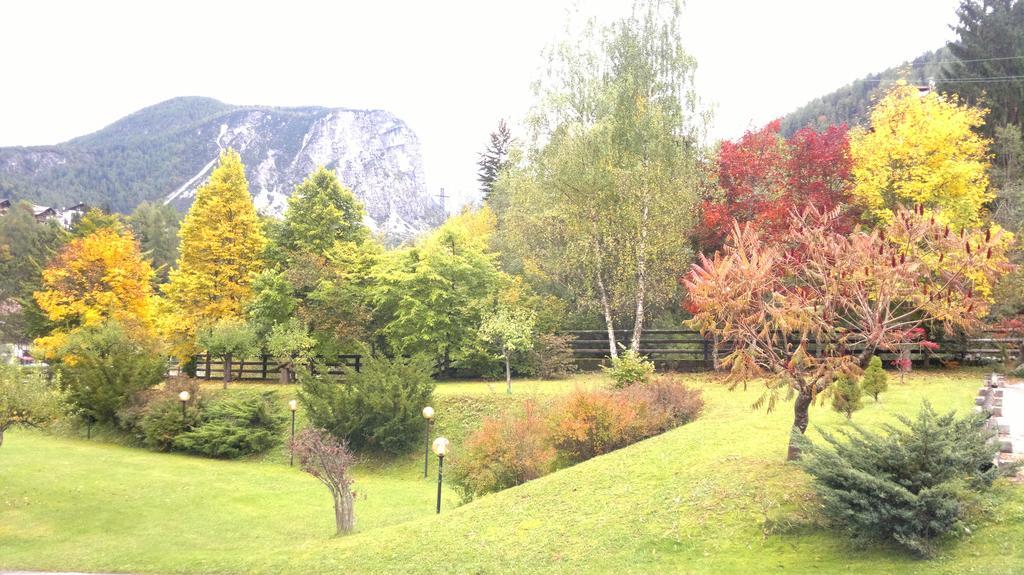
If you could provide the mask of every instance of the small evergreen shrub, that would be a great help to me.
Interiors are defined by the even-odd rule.
[[[515,486],[544,475],[551,471],[555,458],[555,451],[549,440],[544,412],[534,401],[526,401],[522,413],[484,419],[481,429],[469,437],[455,456],[449,478],[465,499]]]
[[[865,370],[861,382],[861,386],[864,392],[872,396],[877,403],[880,393],[887,391],[888,385],[888,376],[883,368],[882,361],[878,356],[872,356],[868,366]]]
[[[118,412],[117,417],[120,427],[141,443],[148,445],[143,426],[143,420],[155,404],[165,401],[177,402],[180,420],[180,404],[179,395],[181,391],[188,391],[190,395],[189,407],[193,407],[201,401],[201,390],[198,381],[185,377],[176,377],[165,380],[162,386],[150,388],[136,392]]]
[[[639,383],[646,383],[655,370],[653,362],[633,350],[627,350],[611,360],[612,366],[604,369],[613,380],[615,388],[622,388]]]
[[[181,435],[189,430],[196,428],[200,422],[200,403],[190,400],[183,415],[180,399],[173,397],[161,397],[148,404],[133,431],[146,447],[159,451],[172,451],[175,447],[175,440]]]
[[[926,402],[915,420],[899,416],[901,426],[885,425],[881,434],[867,431],[855,425],[852,431],[842,431],[847,440],[843,441],[822,432],[826,445],[814,445],[803,436],[797,436],[803,447],[802,467],[812,476],[826,515],[837,525],[849,531],[857,542],[893,542],[923,556],[932,555],[938,538],[959,530],[973,495],[989,488],[1000,472],[993,464],[998,448],[981,414],[971,414],[961,419],[953,412],[940,416]]]
[[[831,384],[832,402],[832,407],[834,411],[844,414],[847,419],[851,419],[853,412],[863,408],[862,395],[862,390],[855,378],[845,375],[841,375]]]
[[[529,363],[537,376],[543,379],[559,379],[569,377],[576,369],[576,364],[571,343],[575,340],[575,336],[551,334],[542,334],[537,336],[535,346],[529,353]]]
[[[433,362],[429,356],[422,355],[409,358],[368,358],[360,373],[350,369],[340,380],[331,376],[303,374],[300,379],[299,397],[313,426],[327,430],[337,438],[345,440],[354,450],[366,450],[389,454],[403,453],[422,439],[423,427],[422,408],[429,404],[436,383],[432,380]]]
[[[269,392],[248,392],[217,396],[202,409],[196,427],[174,437],[173,444],[174,449],[220,458],[234,458],[266,451],[279,443],[286,418],[275,393]],[[177,411],[181,418],[180,403]]]

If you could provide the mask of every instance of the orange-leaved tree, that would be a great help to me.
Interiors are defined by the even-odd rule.
[[[58,325],[53,333],[36,341],[37,346],[47,355],[52,354],[66,335],[80,328],[98,325],[108,320],[114,320],[126,327],[138,331],[139,335],[151,335],[153,327],[153,311],[152,266],[141,255],[139,244],[129,231],[116,226],[100,228],[82,237],[73,239],[58,252],[42,272],[42,290],[34,293],[35,300],[49,319]]]
[[[906,342],[906,334],[928,322],[943,323],[947,330],[974,328],[987,311],[990,297],[975,284],[989,285],[1011,268],[1005,254],[1013,236],[998,228],[953,232],[922,207],[912,211],[900,208],[890,222],[877,230],[844,234],[833,231],[838,209],[823,214],[811,209],[793,216],[792,234],[785,243],[765,242],[754,225],[736,225],[724,250],[710,259],[702,256],[683,281],[689,295],[688,307],[693,313],[692,325],[721,339],[733,349],[722,361],[732,385],[760,378],[767,388],[754,407],[773,408],[783,392],[788,397],[795,395],[793,431],[803,433],[808,425],[810,405],[841,375],[859,375],[860,368],[878,350],[899,350]],[[789,459],[800,457],[796,442],[790,441]]]

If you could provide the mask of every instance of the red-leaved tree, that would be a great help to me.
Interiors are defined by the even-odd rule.
[[[323,482],[331,492],[334,504],[337,534],[345,534],[351,532],[355,527],[354,504],[354,494],[350,487],[354,481],[349,471],[356,462],[356,456],[350,451],[346,442],[338,439],[324,430],[307,428],[297,435],[291,446],[299,460],[301,468]]]
[[[761,231],[765,241],[779,241],[785,237],[791,224],[790,211],[811,206],[823,213],[848,203],[851,184],[851,163],[846,125],[831,126],[821,133],[809,128],[802,129],[787,140],[780,135],[780,120],[775,120],[759,130],[746,132],[737,142],[722,142],[717,159],[718,193],[702,202],[701,250],[710,253],[720,248],[731,231],[734,222],[751,223]],[[850,231],[856,216],[848,209],[832,223],[841,231]]]
[[[766,241],[758,225],[736,223],[724,249],[710,258],[702,256],[683,281],[690,297],[686,307],[693,312],[692,325],[718,338],[734,349],[721,361],[733,385],[759,378],[767,388],[754,406],[772,409],[783,391],[788,398],[795,394],[793,431],[803,433],[808,425],[810,405],[842,374],[855,376],[876,350],[903,350],[908,336],[927,322],[943,323],[946,329],[973,329],[988,310],[986,293],[997,278],[1012,267],[1005,258],[1010,237],[997,228],[954,233],[923,210],[900,210],[892,223],[877,231],[841,233],[834,226],[840,210],[822,213],[811,208],[792,216],[789,238],[784,241]],[[798,458],[799,448],[790,441],[789,459]]]

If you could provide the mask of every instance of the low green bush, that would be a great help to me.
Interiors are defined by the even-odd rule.
[[[604,368],[606,373],[613,379],[615,388],[622,388],[639,383],[646,383],[654,372],[655,368],[653,362],[633,350],[627,350],[611,360],[611,367]]]
[[[195,427],[174,437],[173,444],[174,449],[219,458],[234,458],[266,451],[278,444],[285,424],[286,416],[275,392],[247,392],[217,395],[200,410],[199,420]],[[178,405],[178,417],[182,416]]]
[[[302,374],[299,378],[301,386],[299,395],[311,423],[346,441],[354,450],[393,454],[403,453],[422,438],[424,422],[421,413],[422,408],[429,404],[435,385],[432,378],[433,362],[429,356],[421,355],[408,358],[367,358],[361,371],[347,370],[341,379],[325,375]]]
[[[842,431],[846,442],[822,431],[825,445],[813,444],[803,436],[797,436],[802,446],[802,466],[812,476],[825,513],[836,525],[845,529],[860,543],[881,542],[898,544],[924,557],[933,554],[939,537],[962,531],[962,523],[976,493],[987,490],[1001,471],[992,464],[998,448],[980,413],[957,418],[954,412],[940,416],[926,402],[915,420],[898,416],[901,426],[885,425],[881,433],[870,432],[858,426]]]
[[[68,402],[74,411],[87,422],[119,424],[118,414],[137,392],[156,386],[162,381],[166,370],[165,360],[152,343],[144,340],[112,321],[95,327],[84,328],[69,335],[58,351],[59,361],[56,366]]]
[[[201,404],[194,402],[189,402],[184,413],[179,399],[161,396],[148,404],[138,421],[135,433],[142,441],[146,447],[159,451],[172,451],[175,446],[175,442],[178,437],[189,430],[198,427],[200,420]]]

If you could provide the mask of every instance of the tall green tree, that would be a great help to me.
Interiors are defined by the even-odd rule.
[[[478,164],[478,180],[481,185],[481,191],[485,201],[489,199],[494,189],[494,185],[502,171],[507,167],[510,148],[512,144],[512,136],[504,119],[501,119],[495,131],[490,134],[490,140],[484,152],[479,155]]]
[[[958,94],[972,104],[980,104],[990,109],[988,134],[992,133],[992,127],[1009,124],[1021,126],[1021,103],[1024,98],[1024,3],[1020,0],[963,0],[957,10],[958,22],[953,28],[958,38],[948,43],[948,49],[955,58],[942,69],[939,86],[941,90]]]
[[[494,216],[486,207],[476,212],[466,212],[452,218],[441,227],[412,246],[385,254],[372,270],[373,284],[369,292],[382,327],[379,331],[397,354],[429,353],[443,370],[449,370],[453,363],[464,356],[476,343],[483,310],[498,288],[500,276],[496,263],[496,255],[487,250],[488,239],[493,231]]]
[[[295,189],[290,197],[281,232],[281,246],[289,252],[300,251],[323,255],[338,242],[360,242],[368,237],[368,230],[363,222],[365,212],[362,204],[349,189],[342,185],[333,171],[320,167],[300,184]]]
[[[171,268],[177,259],[179,242],[178,233],[182,214],[169,204],[143,202],[128,216],[127,221],[145,256],[151,260],[158,282],[162,283],[167,280]]]
[[[37,222],[33,214],[31,205],[25,202],[17,202],[0,220],[0,333],[5,341],[27,344],[32,340],[46,334],[52,325],[33,297],[33,293],[42,289],[42,271],[48,261],[68,239],[68,234],[55,221]]]
[[[657,305],[670,303],[677,289],[676,279],[685,269],[693,254],[688,243],[697,198],[699,147],[696,143],[703,126],[693,85],[694,60],[684,51],[679,31],[680,3],[669,0],[636,1],[631,15],[599,31],[592,23],[575,44],[566,44],[554,52],[548,74],[540,83],[540,102],[532,119],[534,141],[544,143],[532,151],[523,173],[510,176],[505,227],[522,258],[572,290],[575,301],[601,311],[608,332],[610,356],[617,357],[615,327],[631,327],[630,348],[637,351],[646,320]]]

